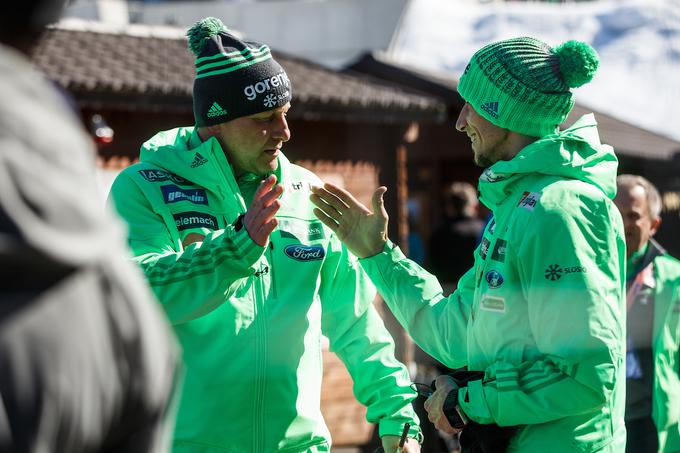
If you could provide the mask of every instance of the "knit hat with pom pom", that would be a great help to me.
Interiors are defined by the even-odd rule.
[[[270,110],[283,106],[291,100],[291,84],[285,71],[272,57],[269,47],[260,43],[244,41],[233,35],[219,19],[208,17],[198,22],[188,30],[189,49],[196,55],[195,65],[196,69],[193,91],[193,107],[196,125],[202,127],[226,122],[237,118]]]
[[[528,37],[521,37],[495,42],[484,47],[474,54],[459,82],[458,89],[461,96],[482,116],[499,127],[533,137],[542,137],[556,132],[559,124],[564,121],[574,105],[574,100],[570,88],[578,87],[592,80],[599,63],[599,59],[594,49],[584,42],[568,41],[554,49],[539,40]]]

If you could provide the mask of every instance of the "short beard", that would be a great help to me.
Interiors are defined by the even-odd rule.
[[[487,168],[491,166],[500,160],[505,160],[502,151],[502,146],[506,144],[508,140],[509,136],[509,131],[505,131],[505,136],[496,145],[493,149],[489,151],[487,156],[483,156],[480,154],[474,153],[474,161],[476,165],[483,168]]]
[[[474,161],[477,166],[483,168],[487,168],[496,163],[487,158],[483,156],[474,155]]]

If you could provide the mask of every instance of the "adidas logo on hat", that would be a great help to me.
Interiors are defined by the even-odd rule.
[[[494,118],[498,118],[498,111],[499,103],[500,102],[497,101],[493,102],[488,102],[484,103],[481,105],[481,109],[483,110],[487,113]]]
[[[191,165],[189,166],[192,168],[196,168],[208,162],[208,160],[201,155],[201,154],[197,152],[194,157],[194,159]]]
[[[227,114],[227,111],[222,108],[217,102],[214,102],[210,108],[207,114],[208,117],[213,117],[225,115]]]

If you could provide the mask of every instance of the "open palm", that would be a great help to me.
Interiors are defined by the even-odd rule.
[[[377,188],[372,197],[373,212],[360,202],[349,192],[331,183],[327,183],[322,187],[313,187],[310,199],[315,206],[314,213],[323,223],[331,229],[353,254],[360,258],[372,256],[381,252],[387,239],[388,215],[384,207],[383,196],[387,189],[383,186]]]

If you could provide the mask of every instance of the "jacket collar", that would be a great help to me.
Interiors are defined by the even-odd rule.
[[[240,192],[232,167],[229,163],[223,150],[216,138],[211,137],[204,141],[200,138],[197,128],[191,127],[181,127],[172,130],[160,132],[142,145],[140,156],[140,161],[151,163],[207,189],[223,198],[227,196],[229,192]],[[280,153],[278,159],[278,166],[274,173],[277,177],[277,182],[284,183],[288,180],[290,163],[284,154]]]
[[[545,175],[584,181],[598,188],[610,199],[614,197],[616,189],[616,173],[618,161],[611,147],[600,142],[596,121],[592,113],[582,117],[567,129],[540,139],[524,148],[514,157],[507,161],[498,161],[482,173],[479,180],[480,200],[493,211],[508,196],[516,191],[516,184],[527,175]]]

